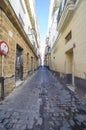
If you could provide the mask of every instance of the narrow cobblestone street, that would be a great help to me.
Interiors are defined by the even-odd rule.
[[[39,70],[35,72],[32,77],[27,79],[23,84],[17,88],[1,103],[0,108],[0,130],[86,130],[86,106],[85,102],[80,99],[69,90],[62,85],[52,74],[50,71],[45,68],[40,68]]]

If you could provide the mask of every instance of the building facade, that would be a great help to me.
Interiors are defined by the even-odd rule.
[[[51,61],[51,47],[49,45],[49,37],[47,37],[45,42],[46,46],[45,47],[44,60],[44,65],[48,68],[49,68]]]
[[[45,63],[45,67],[46,65],[49,69],[52,65],[51,58],[51,49],[53,46],[55,42],[58,35],[57,26],[57,17],[59,9],[59,7],[61,0],[51,0],[50,3],[50,10],[49,14],[48,27],[48,38],[46,38],[46,42],[45,45],[46,43],[45,52],[45,57],[44,59]]]
[[[40,38],[37,20],[36,13],[35,4],[33,0],[31,4],[30,4],[28,0],[17,0],[16,2],[13,0],[8,0],[10,1],[2,0],[4,1],[0,1],[0,87],[5,86],[4,87],[4,94],[6,95],[10,93],[16,85],[16,82],[19,80],[23,80],[27,78],[29,72],[31,72],[37,69],[38,65],[39,46]],[[4,86],[3,84],[3,79],[4,81]],[[1,85],[2,82],[2,86]],[[3,95],[3,92],[2,93]]]
[[[58,35],[57,26],[57,17],[59,9],[59,7],[61,0],[51,0],[50,5],[49,19],[48,22],[48,32],[49,42],[48,42],[50,47],[52,48],[55,41]]]
[[[73,87],[77,89],[79,88],[82,89],[83,87],[85,91],[86,89],[86,66],[86,59],[85,61],[86,53],[86,36],[85,38],[86,30],[86,9],[86,0],[63,0],[60,5],[57,17],[57,29],[58,35],[51,50],[51,61],[52,63],[50,67],[53,71],[57,72],[57,73],[61,78],[62,76],[67,84],[72,84]]]

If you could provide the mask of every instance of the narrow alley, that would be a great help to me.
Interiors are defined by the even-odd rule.
[[[14,89],[14,91],[7,97],[5,99],[0,105],[0,130],[86,130],[86,105],[84,101],[83,101],[75,95],[68,89],[63,86],[52,74],[49,70],[43,67],[42,67],[33,74],[31,78],[29,78],[20,86]]]

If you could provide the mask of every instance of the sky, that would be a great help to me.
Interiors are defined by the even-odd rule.
[[[48,24],[49,12],[50,4],[50,0],[36,0],[36,8],[38,20],[38,24],[40,33],[41,43],[41,52],[43,52],[45,43],[45,40],[47,36],[48,28]]]

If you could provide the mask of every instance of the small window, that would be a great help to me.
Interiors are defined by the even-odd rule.
[[[25,12],[26,14],[24,7],[22,0],[20,0],[20,2],[22,9],[25,15]]]
[[[19,15],[19,20],[22,26],[24,27],[25,25],[23,20],[20,14]]]
[[[70,31],[65,38],[66,42],[67,43],[70,39],[71,41],[72,36],[72,32]]]

